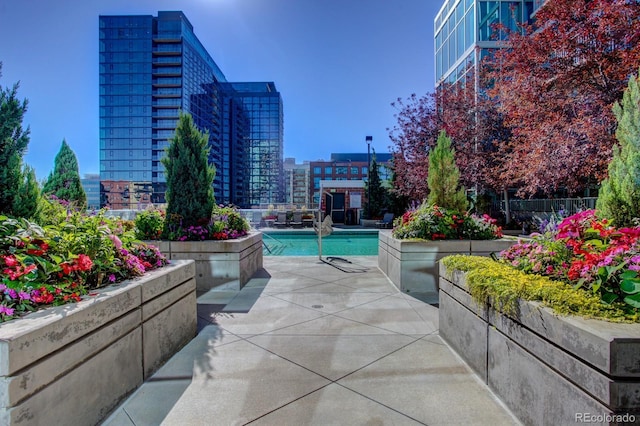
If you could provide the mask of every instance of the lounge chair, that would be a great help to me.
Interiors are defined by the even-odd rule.
[[[296,212],[293,212],[293,218],[289,225],[295,228],[302,228],[303,224],[302,219],[302,212]]]
[[[376,226],[379,228],[385,229],[389,229],[393,227],[393,223],[394,215],[393,213],[386,213],[381,221],[376,222]]]
[[[274,223],[274,226],[277,227],[286,227],[287,223],[286,214],[286,212],[278,212],[277,215],[277,219]]]
[[[262,212],[260,211],[254,211],[252,216],[250,220],[250,224],[252,228],[257,229],[262,226],[266,226],[262,218]]]

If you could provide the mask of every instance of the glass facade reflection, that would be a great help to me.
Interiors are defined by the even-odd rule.
[[[157,16],[99,16],[100,81],[100,159],[101,205],[117,209],[126,208],[144,208],[148,203],[165,204],[166,179],[161,159],[174,133],[180,110],[190,113],[199,129],[209,134],[210,161],[216,168],[214,194],[218,203],[233,203],[243,207],[250,205],[252,198],[251,186],[256,170],[264,170],[263,163],[256,162],[251,150],[256,144],[255,140],[269,140],[261,145],[267,155],[282,166],[282,103],[273,83],[237,83],[242,90],[236,90],[235,83],[228,83],[224,75],[195,35],[191,24],[182,12],[159,12]],[[278,118],[273,126],[276,137],[267,139],[262,132],[262,116],[253,112],[253,102],[246,102],[244,85],[255,85],[257,92],[263,92],[262,86],[269,84],[271,97],[276,97]],[[269,123],[269,138],[272,129]],[[275,191],[274,198],[281,194]]]
[[[273,82],[247,82],[237,83],[233,82],[224,85],[230,99],[240,105],[247,116],[250,127],[245,143],[247,157],[245,161],[250,164],[246,196],[244,200],[244,206],[256,206],[284,202],[283,145],[283,108],[282,99]]]
[[[445,0],[434,21],[435,46],[435,64],[436,86],[445,83],[454,83],[463,78],[469,69],[475,67],[490,50],[498,48],[499,41],[505,39],[505,32],[496,30],[495,26],[499,24],[511,30],[516,30],[519,22],[530,22],[532,15],[544,2],[540,0],[536,1],[530,0],[511,1],[501,0],[491,1],[469,0]]]

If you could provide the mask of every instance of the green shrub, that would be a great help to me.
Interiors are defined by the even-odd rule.
[[[441,131],[437,140],[437,145],[433,148],[429,154],[428,184],[429,192],[427,200],[429,204],[459,211],[464,211],[468,208],[468,203],[464,189],[460,187],[459,182],[460,173],[455,161],[455,151],[451,146],[451,142],[445,132]]]
[[[185,229],[204,225],[210,219],[215,202],[212,184],[215,176],[215,167],[209,163],[209,155],[208,134],[204,134],[197,129],[190,114],[180,113],[178,124],[174,135],[162,161],[166,171],[166,178],[167,188],[166,192],[167,206],[166,214],[169,219],[165,224],[164,232],[167,237],[171,226],[176,226],[178,221],[181,228]]]
[[[394,228],[392,233],[395,238],[404,239],[441,240],[460,239],[494,239],[502,237],[501,229],[496,225],[496,221],[486,215],[478,216],[460,212],[433,205],[425,202],[416,210],[407,212],[402,216],[394,221]]]
[[[184,226],[182,217],[178,215],[172,215],[166,220],[167,235],[170,240],[186,241],[201,240],[221,240],[236,239],[246,235],[250,229],[250,225],[235,208],[228,206],[214,206],[213,213],[207,222],[198,225]]]
[[[24,219],[15,219],[0,215],[0,322],[9,320],[27,312],[51,305],[59,305],[80,300],[89,290],[143,274],[147,271],[166,264],[166,259],[155,247],[137,243],[131,222],[105,216],[104,210],[90,216],[67,208],[61,203],[48,200],[43,203],[43,216],[48,221],[42,226]]]
[[[630,78],[627,88],[624,93],[622,102],[614,104],[614,114],[618,123],[616,131],[616,137],[620,145],[613,147],[613,157],[608,168],[609,177],[602,182],[596,207],[600,215],[611,219],[617,227],[632,226],[640,219],[640,76]]]
[[[136,238],[143,240],[155,240],[161,238],[164,225],[165,215],[163,211],[157,210],[147,210],[137,214],[135,221],[135,232]]]

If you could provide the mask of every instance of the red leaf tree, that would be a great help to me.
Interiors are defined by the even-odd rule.
[[[537,28],[525,24],[523,33],[513,32],[508,37],[508,48],[500,49],[484,66],[493,82],[490,94],[500,101],[499,107],[513,133],[510,141],[499,148],[504,157],[499,175],[513,187],[520,187],[519,195],[531,195],[542,192],[549,194],[563,187],[573,194],[604,178],[614,142],[615,122],[611,106],[621,98],[628,79],[640,64],[640,3],[634,0],[552,0],[538,11],[536,16]]]
[[[481,192],[487,189],[503,190],[503,183],[495,177],[502,157],[498,153],[496,149],[509,134],[493,101],[485,96],[476,96],[474,71],[469,70],[464,81],[455,85],[441,85],[436,92],[420,97],[413,95],[405,101],[399,100],[393,104],[399,111],[396,115],[398,123],[390,133],[396,178],[394,191],[417,201],[423,200],[428,194],[427,180],[428,174],[428,155],[430,148],[434,147],[440,130],[444,130],[450,138],[456,153],[456,164],[460,171],[460,180],[463,187],[476,189]]]
[[[393,191],[397,194],[405,196],[412,200],[421,200],[425,198],[428,192],[427,182],[428,168],[428,153],[439,130],[435,104],[435,94],[430,94],[420,97],[413,93],[407,100],[398,99],[391,105],[399,109],[396,115],[397,124],[390,132],[389,136],[393,145],[391,149],[393,157],[393,165],[395,178]]]

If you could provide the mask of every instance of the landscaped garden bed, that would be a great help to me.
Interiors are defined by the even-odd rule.
[[[196,334],[195,265],[193,261],[176,261],[170,264],[158,249],[135,240],[131,222],[106,217],[103,211],[88,215],[74,210],[64,201],[42,199],[40,218],[42,226],[27,220],[0,216],[0,397],[0,424],[48,425],[53,424],[96,424]]]
[[[239,290],[248,282],[255,272],[263,266],[263,245],[261,232],[250,232],[246,235],[232,240],[169,241],[149,241],[150,244],[158,245],[169,260],[191,259],[195,260],[195,277],[198,292],[203,292],[219,286],[225,286],[229,288]]]
[[[196,263],[196,280],[198,292],[204,292],[219,286],[240,290],[250,279],[253,274],[263,266],[262,232],[250,231],[249,225],[235,208],[215,206],[212,215],[195,226],[182,226],[181,217],[176,215],[166,220],[164,211],[150,210],[140,213],[135,221],[137,237],[159,248],[171,260],[193,259]],[[167,239],[154,240],[163,236],[163,228]]]
[[[380,230],[379,235],[378,265],[381,270],[394,284],[401,291],[409,294],[414,293],[421,293],[421,298],[431,303],[438,303],[438,283],[440,259],[450,255],[457,254],[488,256],[494,253],[498,253],[516,243],[516,239],[503,238],[492,240],[447,240],[433,241],[413,239],[408,240],[398,239],[391,232]]]
[[[443,257],[454,254],[478,255],[487,256],[501,251],[516,243],[516,239],[501,238],[501,232],[492,219],[487,216],[479,216],[461,213],[455,210],[448,209],[425,203],[417,209],[406,213],[395,221],[393,231],[379,231],[378,266],[400,291],[411,294],[419,294],[420,299],[432,303],[438,303],[438,288],[439,262]]]
[[[636,423],[640,413],[640,226],[615,228],[593,211],[587,211],[547,224],[544,234],[534,235],[532,240],[521,242],[502,252],[499,260],[466,256],[453,256],[443,259],[440,281],[440,334],[481,377],[526,425],[563,424],[584,420],[585,416],[598,415],[600,424]]]
[[[483,303],[476,302],[470,294],[467,282],[467,273],[456,269],[442,268],[440,280],[439,331],[441,336],[469,365],[523,423],[530,425],[569,424],[588,414],[603,416],[599,424],[634,423],[628,416],[640,417],[640,324],[615,323],[594,319],[587,319],[575,316],[560,316],[538,302],[519,300],[513,305],[514,313],[506,315],[496,308],[495,301],[490,299]],[[493,260],[488,263],[478,263],[476,273],[492,267]]]
[[[193,261],[174,261],[170,265],[147,273],[143,276],[96,290],[87,298],[75,303],[47,308],[7,322],[0,325],[0,396],[2,403],[0,414],[0,425],[97,424],[174,354],[195,336],[197,324],[196,312],[195,267]]]

